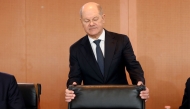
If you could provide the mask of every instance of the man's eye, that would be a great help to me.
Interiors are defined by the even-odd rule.
[[[99,18],[94,18],[93,21],[97,21],[98,19]]]
[[[84,20],[85,23],[88,23],[90,21],[88,20]]]

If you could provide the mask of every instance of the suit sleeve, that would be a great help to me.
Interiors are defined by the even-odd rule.
[[[26,109],[24,103],[24,101],[20,92],[18,88],[17,82],[14,76],[11,76],[11,77],[8,90],[8,105],[9,109]]]
[[[73,82],[76,82],[79,86],[81,84],[82,80],[81,72],[77,57],[77,51],[78,53],[77,49],[78,50],[76,46],[71,46],[70,49],[70,55],[69,59],[70,63],[69,68],[70,66],[70,71],[68,77],[69,75],[69,78],[67,82],[67,88],[68,86],[73,84]]]
[[[189,96],[190,92],[190,79],[189,77],[186,83],[186,86],[184,90],[183,100],[182,101],[182,105],[178,108],[181,109],[189,109],[190,107],[189,108],[190,104],[188,103],[190,103],[189,99],[190,101],[190,94]]]
[[[123,55],[124,55],[126,68],[129,74],[131,80],[133,84],[137,84],[139,82],[137,81],[142,81],[145,85],[144,72],[140,64],[136,59],[136,57],[133,50],[131,43],[128,37],[126,35],[124,38],[123,48],[124,46]]]

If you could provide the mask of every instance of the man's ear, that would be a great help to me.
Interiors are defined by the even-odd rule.
[[[105,23],[105,14],[102,15],[103,23]]]

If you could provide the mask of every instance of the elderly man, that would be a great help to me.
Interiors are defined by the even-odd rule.
[[[18,88],[17,82],[14,76],[12,75],[0,72],[0,109],[26,109],[24,103],[22,96]]]
[[[75,43],[70,47],[70,67],[69,78],[67,82],[67,87],[72,84],[80,84],[83,82],[84,85],[104,85],[109,84],[126,85],[128,84],[125,70],[126,68],[131,78],[132,83],[138,85],[145,84],[144,73],[139,62],[137,61],[132,48],[129,38],[125,35],[120,34],[112,32],[106,30],[103,26],[105,22],[105,15],[103,12],[102,8],[98,3],[90,2],[83,5],[80,11],[81,22],[84,30],[87,34]],[[65,92],[65,101],[70,102],[75,96],[74,92],[70,90],[66,89]],[[143,99],[149,99],[149,90],[146,86],[146,90],[140,92],[140,97]]]
[[[178,108],[181,109],[190,109],[190,78],[188,78],[185,85],[186,85],[184,92],[182,103],[180,107]]]

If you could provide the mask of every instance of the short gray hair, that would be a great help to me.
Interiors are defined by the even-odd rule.
[[[97,5],[97,9],[99,10],[99,14],[102,15],[103,14],[103,10],[101,6],[98,4]],[[82,6],[79,13],[80,13],[80,17],[82,18],[82,11],[84,6]]]

